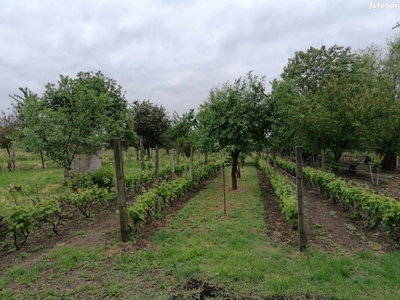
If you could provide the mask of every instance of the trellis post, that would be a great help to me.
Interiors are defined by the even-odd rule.
[[[297,189],[298,211],[298,227],[300,242],[300,250],[301,252],[306,250],[306,234],[304,222],[303,199],[303,181],[302,158],[302,147],[300,146],[296,146],[296,179]]]
[[[116,181],[117,189],[119,214],[120,218],[121,236],[121,241],[125,242],[129,241],[129,224],[127,211],[125,189],[124,177],[123,164],[122,153],[121,142],[120,138],[114,138],[113,141],[114,153],[116,176]]]

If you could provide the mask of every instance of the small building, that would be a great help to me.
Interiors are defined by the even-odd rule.
[[[102,164],[102,150],[98,150],[95,154],[90,155],[88,154],[84,154],[76,155],[71,166],[77,173],[82,173],[88,171],[92,174],[99,170],[101,168]]]

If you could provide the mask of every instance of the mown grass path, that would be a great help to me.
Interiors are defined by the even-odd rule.
[[[352,299],[400,299],[400,283],[393,279],[398,276],[400,268],[400,256],[396,254],[376,256],[369,252],[356,253],[351,257],[341,257],[322,253],[316,250],[306,253],[299,253],[297,247],[278,247],[269,245],[267,225],[264,221],[264,209],[255,166],[248,161],[244,169],[236,192],[230,189],[229,175],[227,177],[227,214],[223,216],[223,201],[222,178],[218,178],[187,205],[170,225],[156,236],[155,241],[158,257],[167,273],[176,276],[181,283],[194,278],[223,287],[232,298],[254,295],[262,297],[277,295],[296,296],[308,294],[325,298]]]
[[[264,220],[264,206],[255,166],[251,161],[247,161],[236,191],[231,191],[229,177],[227,173],[227,215],[223,214],[223,199],[222,176],[220,176],[191,200],[163,230],[156,234],[151,247],[135,252],[117,242],[110,248],[99,247],[88,249],[62,248],[53,250],[35,263],[4,272],[0,285],[0,295],[7,299],[203,299],[208,296],[214,299],[284,299],[277,296],[285,296],[290,299],[400,299],[400,257],[398,253],[377,255],[367,251],[357,252],[350,256],[337,256],[323,253],[316,249],[300,254],[297,248],[268,242],[268,226]],[[15,290],[7,288],[7,284],[19,288]],[[117,254],[119,245],[125,249]],[[111,250],[117,250],[113,255]]]

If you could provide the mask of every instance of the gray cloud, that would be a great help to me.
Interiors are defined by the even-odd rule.
[[[74,76],[81,71],[102,71],[105,75],[114,79],[125,89],[128,101],[148,99],[166,107],[169,112],[175,111],[182,113],[192,108],[197,108],[207,97],[212,87],[245,75],[251,69],[258,75],[267,75],[267,82],[279,76],[288,59],[294,56],[295,51],[305,50],[311,46],[334,45],[350,46],[355,50],[373,44],[383,45],[386,39],[394,36],[400,29],[391,30],[400,17],[400,0],[396,9],[368,9],[371,1],[361,0],[345,1],[311,0],[263,1],[207,1],[93,1],[53,1],[49,0],[33,1],[16,0],[12,1],[0,0],[0,110],[6,110],[12,101],[7,95],[19,92],[17,87],[27,87],[40,95],[48,82],[57,83],[60,74]]]

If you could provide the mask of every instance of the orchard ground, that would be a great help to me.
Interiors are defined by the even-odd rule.
[[[59,235],[50,237],[40,231],[35,232],[20,252],[1,253],[0,268],[0,295],[5,299],[233,299],[396,299],[400,297],[399,274],[400,266],[399,245],[382,229],[371,230],[366,228],[363,221],[354,218],[351,211],[344,211],[340,205],[332,203],[314,190],[306,188],[305,200],[308,249],[305,253],[298,252],[298,236],[285,219],[273,194],[266,177],[248,159],[238,183],[239,189],[232,192],[227,174],[227,215],[223,214],[223,195],[221,174],[216,180],[201,184],[188,196],[174,203],[174,207],[167,207],[162,217],[144,225],[132,238],[131,242],[123,243],[119,241],[119,219],[115,210],[105,211],[98,208],[92,219],[82,218],[72,211],[68,213]],[[391,184],[400,179],[400,175],[394,172],[386,175],[394,181],[388,181],[382,176],[380,188],[399,192],[399,186]],[[350,174],[352,180],[371,180],[363,174]]]

